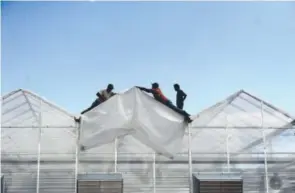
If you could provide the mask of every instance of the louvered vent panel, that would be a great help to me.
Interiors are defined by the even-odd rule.
[[[242,181],[220,181],[216,180],[208,181],[202,181],[201,179],[200,184],[200,189],[199,193],[242,193],[243,186],[242,185]]]
[[[243,183],[242,178],[229,175],[227,176],[205,175],[201,175],[197,176],[193,175],[193,177],[194,193],[242,193],[243,191]]]
[[[101,174],[99,175],[87,175],[81,176],[80,174],[80,179],[78,179],[78,193],[123,193],[123,181],[122,177],[115,174],[116,175],[105,174],[107,175]]]

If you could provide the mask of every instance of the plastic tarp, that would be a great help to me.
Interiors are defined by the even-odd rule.
[[[182,141],[187,125],[184,120],[184,117],[157,101],[152,97],[135,87],[123,93],[118,94],[83,115],[82,116],[80,128],[80,144],[84,146],[85,150],[110,143],[118,137],[122,136],[131,135],[143,144],[149,147],[159,154],[172,158],[174,154],[180,151],[182,146]]]

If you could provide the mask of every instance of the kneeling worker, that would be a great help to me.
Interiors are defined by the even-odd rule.
[[[84,114],[89,111],[93,109],[103,102],[104,102],[116,94],[113,92],[112,91],[114,88],[113,84],[109,84],[106,89],[104,89],[100,91],[96,94],[97,98],[92,104],[90,107],[81,112],[81,114]],[[79,122],[80,121],[80,117],[79,119],[75,118],[75,121]]]
[[[143,87],[136,87],[143,91],[150,93],[152,93],[155,99],[165,105],[173,110],[178,113],[184,116],[186,121],[190,123],[192,120],[190,119],[190,115],[185,111],[180,109],[173,105],[173,104],[168,98],[164,96],[160,88],[158,83],[154,83],[153,82],[151,90]]]
[[[115,88],[114,87],[112,84],[109,84],[106,89],[100,90],[102,91],[97,92],[96,97],[97,95],[97,99],[93,102],[91,106],[85,110],[81,112],[81,114],[85,114],[87,112],[91,110],[103,102],[107,100],[114,95],[116,94],[111,91]]]

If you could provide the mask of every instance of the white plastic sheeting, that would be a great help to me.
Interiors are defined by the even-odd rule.
[[[131,135],[139,142],[149,147],[158,153],[171,158],[176,153],[181,150],[182,141],[187,124],[184,122],[184,118],[180,115],[164,105],[158,102],[152,97],[135,87],[121,94],[116,95],[92,110],[83,115],[82,114],[81,129],[81,144],[87,149],[95,147],[109,143],[122,136]]]

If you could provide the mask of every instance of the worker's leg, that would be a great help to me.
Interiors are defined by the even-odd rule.
[[[190,114],[189,114],[185,111],[180,109],[173,105],[174,104],[170,101],[168,101],[164,104],[176,112],[184,116],[186,122],[187,121],[189,123],[193,122],[192,121],[190,118]]]
[[[177,108],[181,109],[182,111],[184,104],[183,102],[178,102],[177,104]]]
[[[171,101],[168,101],[164,104],[176,112],[186,117],[187,117],[191,116],[185,111],[176,107],[176,105],[175,107]]]
[[[81,112],[81,114],[84,114],[89,111],[98,106],[100,103],[99,99],[96,99],[89,108],[88,108]]]

